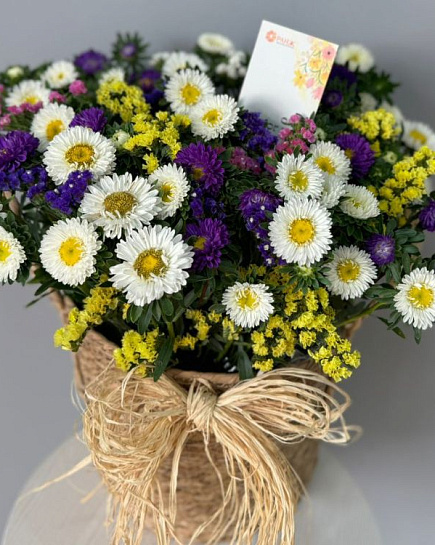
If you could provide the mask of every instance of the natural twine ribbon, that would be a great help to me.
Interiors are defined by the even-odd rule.
[[[153,521],[158,545],[168,545],[172,539],[181,544],[175,529],[177,510],[177,483],[180,460],[186,443],[192,433],[200,432],[203,436],[205,452],[213,469],[217,474],[221,489],[222,501],[212,516],[196,529],[189,543],[198,539],[206,528],[212,531],[207,543],[216,544],[229,528],[234,528],[231,544],[250,545],[257,532],[259,545],[294,545],[294,514],[300,482],[277,443],[296,443],[308,438],[343,444],[349,442],[353,428],[347,427],[342,415],[350,404],[350,397],[324,377],[314,372],[299,368],[275,370],[237,384],[218,396],[209,381],[197,377],[187,391],[167,375],[163,375],[158,382],[130,373],[121,383],[119,370],[110,367],[86,390],[87,406],[84,416],[84,437],[90,449],[93,463],[99,471],[112,496],[112,506],[115,522],[112,544],[140,545],[150,514]],[[172,455],[169,497],[164,499],[158,474],[164,460]],[[221,446],[229,479],[224,479],[213,458],[209,445],[213,439]]]

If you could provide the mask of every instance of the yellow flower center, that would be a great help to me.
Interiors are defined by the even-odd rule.
[[[351,160],[354,156],[354,150],[353,150],[349,148],[344,151],[344,152],[347,157]]]
[[[299,170],[289,175],[288,180],[289,186],[295,191],[302,192],[306,190],[308,186],[308,177],[305,173]]]
[[[204,171],[202,168],[198,167],[192,169],[192,175],[195,180],[200,180],[204,175]]]
[[[123,217],[127,215],[133,208],[137,201],[135,197],[130,193],[126,191],[120,191],[108,195],[104,200],[104,205],[106,212],[110,213],[117,216]]]
[[[410,131],[409,135],[414,139],[421,143],[422,145],[426,144],[427,140],[427,136],[420,131],[419,131],[415,129]]]
[[[359,264],[352,260],[348,259],[340,262],[337,267],[337,273],[341,281],[347,283],[352,282],[358,279],[360,275],[361,268]]]
[[[73,164],[77,164],[84,167],[89,167],[93,164],[94,156],[94,149],[92,145],[86,144],[76,144],[67,150],[65,154],[65,158],[68,163]]]
[[[325,156],[321,156],[316,159],[316,163],[321,170],[328,173],[329,174],[335,174],[336,170],[336,169],[333,163],[329,157]]]
[[[151,277],[151,275],[158,276],[163,275],[167,268],[162,258],[163,250],[155,249],[151,249],[143,251],[139,254],[134,263],[133,268],[142,278],[147,279]]]
[[[238,296],[237,302],[240,308],[244,310],[247,309],[251,310],[255,309],[258,305],[259,301],[258,302],[258,297],[251,289],[247,288],[247,289],[243,290],[239,297]]]
[[[23,103],[26,103],[34,105],[35,104],[40,101],[39,100],[38,97],[37,97],[33,95],[29,95],[24,98]]]
[[[314,226],[311,220],[305,218],[303,219],[297,219],[292,222],[289,228],[289,237],[292,242],[298,245],[304,245],[310,243],[314,238],[316,231]]]
[[[190,83],[185,84],[180,91],[183,102],[188,105],[195,105],[199,101],[201,94],[200,89],[196,86]]]
[[[82,240],[76,237],[70,237],[61,244],[59,248],[59,255],[64,264],[71,267],[77,264],[81,259],[83,252],[83,245]]]
[[[64,73],[62,72],[60,72],[57,74],[57,78],[59,81],[63,79],[64,77]]]
[[[7,261],[7,260],[11,254],[12,253],[10,245],[5,241],[0,241],[0,263]]]
[[[204,237],[198,237],[194,244],[194,247],[200,250],[203,250],[205,246],[206,240],[206,238]]]
[[[205,124],[212,126],[214,126],[220,122],[222,118],[222,113],[217,109],[215,108],[210,110],[203,115],[202,120]]]
[[[63,121],[59,120],[53,120],[47,125],[46,130],[46,136],[48,141],[51,141],[58,134],[63,131],[64,127]]]
[[[413,286],[408,292],[407,297],[412,306],[418,309],[423,310],[429,308],[433,304],[434,298],[434,290],[423,285],[421,286]]]
[[[360,57],[358,53],[355,53],[349,56],[349,61],[358,62],[360,61]]]
[[[164,203],[168,203],[172,201],[173,199],[173,186],[169,183],[165,183],[160,187],[161,193],[161,198]]]

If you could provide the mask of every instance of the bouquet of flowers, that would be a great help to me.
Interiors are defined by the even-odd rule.
[[[119,35],[109,56],[92,50],[81,53],[71,62],[64,60],[35,67],[13,66],[0,73],[0,178],[1,202],[0,235],[0,281],[39,284],[35,300],[57,291],[74,303],[67,323],[55,333],[54,343],[63,349],[77,351],[90,331],[96,330],[116,345],[113,354],[114,364],[136,380],[160,379],[169,368],[239,374],[241,379],[294,366],[310,357],[320,372],[337,382],[350,376],[361,360],[346,335],[346,327],[379,310],[386,327],[403,337],[402,323],[412,325],[416,340],[435,322],[435,258],[421,255],[425,233],[435,231],[435,194],[430,194],[425,181],[435,173],[435,135],[426,124],[405,120],[391,99],[396,84],[375,66],[371,52],[356,44],[341,47],[314,120],[291,111],[281,127],[273,127],[257,112],[246,111],[236,99],[250,58],[236,49],[228,38],[210,33],[199,36],[194,52],[162,52],[149,56],[147,46],[138,35]]]

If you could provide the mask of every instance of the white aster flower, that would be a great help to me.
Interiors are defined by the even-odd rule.
[[[188,68],[197,69],[202,72],[206,72],[208,68],[207,64],[197,55],[193,53],[187,53],[182,51],[170,53],[164,61],[162,69],[163,76],[170,77],[180,70],[184,70]]]
[[[6,73],[8,77],[12,79],[16,79],[20,77],[24,74],[24,71],[22,67],[18,65],[14,66],[12,66],[7,69]]]
[[[319,167],[323,174],[324,183],[321,199],[321,203],[328,208],[331,208],[338,204],[340,197],[344,194],[347,183],[351,173],[351,165],[350,160],[339,146],[331,142],[322,141],[311,145],[310,152],[316,165]]]
[[[169,80],[165,89],[165,96],[170,104],[171,108],[175,113],[188,115],[193,109],[202,102],[205,98],[214,94],[214,87],[212,82],[207,75],[196,70],[188,69],[175,73]]]
[[[375,217],[379,215],[380,211],[376,197],[366,187],[348,184],[342,200],[341,199],[340,207],[343,212],[354,218],[361,219],[366,219]]]
[[[344,64],[348,63],[349,68],[353,71],[358,70],[363,73],[369,71],[374,65],[374,58],[371,52],[365,47],[359,44],[352,43],[347,45],[339,47],[336,59],[337,64]]]
[[[176,212],[181,206],[189,191],[190,186],[185,174],[184,170],[176,165],[166,165],[156,169],[149,177],[149,181],[158,191],[160,195],[160,211],[157,216],[161,219],[165,219],[174,216]]]
[[[220,137],[233,130],[238,118],[238,113],[239,109],[235,100],[231,97],[227,95],[216,95],[207,97],[191,112],[192,127],[192,131],[195,136],[201,136],[205,141]]]
[[[262,284],[251,284],[247,282],[243,283],[237,282],[234,285],[226,289],[223,295],[222,303],[225,307],[228,314],[237,326],[252,328],[267,320],[274,310],[273,304],[273,297],[266,285]]]
[[[398,106],[394,105],[391,104],[384,100],[380,103],[380,108],[385,110],[393,115],[396,121],[396,125],[400,125],[402,124],[404,120],[404,116],[402,112]]]
[[[300,155],[296,157],[287,153],[277,165],[277,171],[276,186],[281,196],[287,200],[296,196],[318,198],[322,192],[323,182],[323,177],[322,172],[317,166],[312,159],[306,159],[304,155]]]
[[[216,73],[220,74],[224,74],[230,78],[235,79],[242,77],[246,75],[246,56],[245,52],[241,51],[234,51],[228,55],[228,61],[219,63],[216,67]]]
[[[113,144],[110,140],[86,127],[77,126],[68,129],[57,135],[53,139],[49,144],[43,158],[44,163],[50,176],[58,185],[66,181],[70,173],[78,170],[82,171],[86,170],[90,171],[97,180],[104,175],[113,173],[115,163],[115,148]]]
[[[364,113],[368,111],[371,111],[376,110],[377,104],[377,99],[371,94],[366,92],[362,92],[358,94],[361,101],[361,111]]]
[[[51,89],[59,89],[64,87],[70,84],[78,78],[78,73],[73,63],[67,61],[61,60],[63,61],[58,61],[50,65],[42,75],[41,80],[46,82]]]
[[[232,41],[227,37],[223,35],[216,33],[204,33],[199,36],[197,40],[197,44],[203,51],[214,54],[219,54],[223,55],[226,54],[234,49],[234,45]]]
[[[41,262],[44,268],[53,278],[66,285],[75,286],[83,284],[87,278],[95,272],[96,255],[101,245],[94,227],[85,220],[78,219],[78,217],[60,221],[51,226],[42,239],[40,250]]]
[[[3,283],[9,280],[15,281],[22,263],[27,259],[23,248],[20,242],[10,233],[0,226],[0,283]]]
[[[161,298],[165,294],[172,294],[177,292],[185,285],[189,275],[187,271],[191,266],[193,261],[193,251],[183,240],[181,234],[177,234],[170,228],[158,225],[151,227],[146,227],[139,231],[134,231],[124,240],[119,242],[116,248],[116,256],[123,262],[111,268],[111,280],[116,288],[125,292],[127,301],[138,306],[143,306]]]
[[[114,67],[107,70],[102,73],[99,78],[98,82],[100,86],[105,83],[117,81],[125,82],[125,72],[123,68],[119,67]]]
[[[341,246],[333,252],[333,261],[327,265],[331,268],[325,275],[330,282],[329,290],[332,294],[340,296],[343,300],[358,298],[375,282],[377,275],[377,270],[368,253],[354,246],[347,247]]]
[[[83,217],[95,226],[102,227],[105,235],[109,238],[120,238],[123,232],[130,233],[132,229],[141,229],[143,225],[148,225],[156,215],[159,209],[158,191],[152,187],[148,181],[140,177],[133,178],[130,172],[119,176],[115,174],[103,177],[100,181],[88,187],[83,199],[79,210]]]
[[[112,135],[111,140],[113,143],[116,149],[121,149],[124,145],[130,138],[130,134],[123,130],[118,130]]]
[[[50,91],[42,82],[34,80],[24,80],[11,88],[5,101],[7,107],[15,106],[19,106],[23,104],[29,104],[34,105],[41,101],[45,105],[49,103],[49,99]]]
[[[151,66],[155,66],[161,63],[162,63],[168,59],[172,53],[171,52],[163,51],[158,51],[160,52],[156,52],[151,56],[150,61]]]
[[[412,149],[417,150],[424,146],[429,144],[435,146],[435,132],[426,124],[419,122],[404,120],[404,130],[402,138],[406,145]]]
[[[38,150],[42,152],[45,151],[48,145],[56,135],[67,129],[74,117],[75,113],[73,109],[63,104],[52,103],[39,110],[35,115],[32,122],[30,131],[40,142]]]
[[[396,310],[403,316],[403,321],[410,324],[419,329],[424,330],[431,328],[435,320],[435,273],[425,267],[416,269],[402,279],[402,281],[397,287],[397,293],[394,298]]]
[[[329,250],[332,238],[331,231],[332,222],[328,210],[320,205],[317,201],[306,199],[293,198],[277,209],[269,226],[269,232],[271,244],[277,256],[290,263],[296,263],[301,266],[308,266],[320,260]]]

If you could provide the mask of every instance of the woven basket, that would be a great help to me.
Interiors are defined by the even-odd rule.
[[[204,450],[204,439],[202,434],[196,432],[191,434],[180,462],[177,492],[178,504],[176,527],[178,537],[184,541],[189,541],[195,529],[202,523],[207,520],[221,502],[220,488],[216,473],[211,466]],[[75,381],[78,391],[82,396],[87,386],[110,365],[113,358],[113,351],[116,346],[102,335],[94,331],[89,331],[78,352],[74,355],[75,365]],[[306,439],[299,443],[288,445],[279,445],[304,486],[310,481],[317,463],[318,451],[318,441]],[[188,388],[194,378],[205,377],[218,394],[237,384],[238,375],[225,373],[204,373],[172,369],[167,372],[180,386]],[[68,314],[72,307],[72,302],[64,298],[58,293],[53,293],[51,297],[61,316],[63,323],[67,322]],[[170,456],[162,465],[159,481],[164,495],[169,495],[169,477],[172,471]],[[220,445],[211,439],[209,449],[214,460],[222,460],[217,465],[222,475],[227,475]],[[318,366],[308,359],[297,363],[299,367],[313,371],[318,371]],[[201,536],[201,541],[207,541],[208,535],[207,529]],[[298,499],[302,491],[302,486],[296,492]],[[348,331],[349,337],[358,326]],[[227,536],[231,535],[230,527]]]

